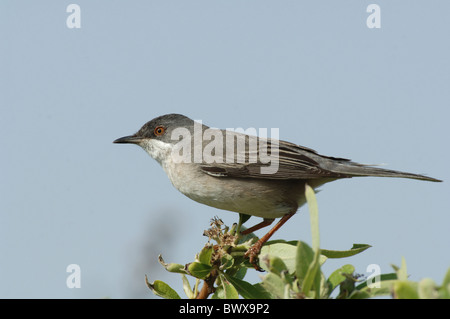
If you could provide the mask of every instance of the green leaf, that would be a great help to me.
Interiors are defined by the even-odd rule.
[[[189,299],[194,299],[194,297],[195,297],[189,282],[187,278],[183,273],[182,275],[183,289],[185,293]]]
[[[232,267],[234,263],[234,259],[230,254],[226,254],[225,252],[221,258],[221,264],[220,269],[222,270],[227,269]]]
[[[441,298],[446,299],[450,299],[450,268],[449,268],[444,278],[442,285],[439,290],[439,295],[440,293]]]
[[[168,263],[170,264],[165,263],[164,260],[160,254],[158,257],[158,259],[159,263],[168,271],[174,273],[188,274],[184,268],[185,266],[180,264],[172,263]]]
[[[232,276],[234,278],[240,279],[242,280],[245,276],[247,272],[247,268],[246,267],[242,267],[240,268],[235,272],[234,273]],[[228,275],[228,271],[227,269],[227,273]]]
[[[278,276],[283,280],[285,284],[288,284],[290,288],[291,287],[294,281],[294,276],[289,273],[289,270],[285,264],[282,259],[277,256],[271,255],[265,255],[262,261],[268,269],[269,272],[274,274]]]
[[[292,273],[295,271],[296,255],[297,248],[293,245],[285,242],[278,242],[268,243],[262,247],[260,255],[261,260],[270,260],[269,256],[275,256],[281,259],[286,266],[290,273]],[[267,265],[263,262],[260,266],[266,271],[270,271]]]
[[[301,241],[299,241],[296,249],[296,253],[295,257],[296,263],[295,267],[296,271],[297,278],[301,281],[303,281],[308,271],[310,265],[313,261],[314,257],[314,251],[305,243]]]
[[[372,295],[368,292],[364,291],[354,290],[347,298],[343,298],[341,295],[341,299],[367,299],[375,296],[373,295]]]
[[[270,293],[264,289],[261,285],[253,285],[243,280],[241,280],[237,278],[225,275],[226,279],[230,282],[241,296],[246,299],[270,299],[271,297]]]
[[[268,270],[273,273],[281,277],[283,272],[287,272],[288,271],[287,267],[281,258],[277,256],[272,256],[268,255],[269,257],[267,261],[268,266]]]
[[[439,295],[438,290],[436,284],[432,279],[428,278],[425,278],[418,282],[418,294],[420,299],[435,299],[439,298]]]
[[[242,243],[247,241],[250,239],[257,238],[255,234],[253,233],[252,233],[245,235],[241,235],[241,232],[247,229],[243,224],[249,219],[251,218],[251,215],[248,215],[239,213],[239,222],[236,228],[236,232],[238,235],[235,241],[235,245],[236,244]]]
[[[380,277],[379,287],[373,287],[369,288],[367,285],[367,281],[365,281],[359,285],[355,287],[355,288],[349,297],[350,299],[354,299],[369,298],[380,296],[387,296],[392,294],[393,286],[397,280],[397,276],[394,272],[389,274],[381,274]]]
[[[273,273],[269,273],[263,277],[262,283],[261,283],[265,290],[270,292],[274,297],[280,299],[284,298],[285,294],[285,282],[278,276]]]
[[[195,277],[201,279],[205,279],[209,274],[212,268],[211,266],[198,262],[193,262],[188,265],[187,269],[189,273],[190,274]]]
[[[347,274],[352,275],[355,270],[354,266],[349,264],[347,264],[337,269],[329,276],[328,281],[330,285],[330,293],[342,282],[347,278],[342,274]]]
[[[316,199],[314,190],[307,184],[305,184],[305,195],[308,205],[310,217],[310,223],[312,239],[312,247],[314,251],[319,250],[320,246],[319,221],[317,200]]]
[[[239,297],[238,291],[236,289],[226,278],[223,274],[219,275],[220,284],[216,289],[215,293],[212,297],[212,299],[238,299]]]
[[[147,276],[145,276],[145,280],[148,287],[151,289],[153,293],[163,298],[168,299],[181,299],[180,297],[175,290],[170,287],[169,285],[162,281],[157,280],[153,283],[149,283]]]
[[[212,244],[210,245],[205,245],[198,255],[198,261],[203,264],[211,266],[211,258],[213,251],[213,246]]]
[[[239,213],[239,224],[243,225],[241,224],[243,224],[251,218],[251,215],[248,215]]]
[[[331,250],[321,249],[321,253],[328,258],[343,258],[352,256],[362,252],[371,247],[370,245],[364,244],[353,244],[352,248],[349,250],[339,251],[335,250]]]
[[[415,282],[404,280],[399,280],[394,282],[393,287],[394,294],[394,298],[399,299],[417,299],[419,298],[418,289],[418,284]]]
[[[397,274],[395,273],[388,273],[386,274],[380,274],[379,276],[380,284],[386,281],[393,281],[397,280]],[[365,289],[367,286],[367,280],[365,280],[357,286],[356,285],[355,289],[360,290]],[[373,289],[380,289],[378,288],[370,288]]]
[[[399,268],[395,266],[394,269],[396,269],[396,273],[397,273],[398,280],[401,280],[406,281],[408,278],[406,262],[404,257],[402,257],[401,266],[400,268]]]
[[[320,298],[320,285],[321,275],[319,259],[320,255],[320,249],[316,251],[314,255],[313,260],[310,264],[306,273],[303,280],[302,287],[302,292],[307,296],[309,296],[312,289],[315,293],[315,298]]]

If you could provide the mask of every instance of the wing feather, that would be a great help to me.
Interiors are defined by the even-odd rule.
[[[202,171],[212,176],[219,177],[250,178],[275,179],[304,179],[327,178],[339,178],[350,177],[349,175],[337,173],[320,166],[324,159],[342,161],[350,161],[345,159],[326,157],[320,155],[311,149],[283,141],[275,141],[270,139],[266,141],[267,145],[267,155],[273,160],[269,162],[262,162],[259,147],[256,152],[250,152],[246,150],[245,154],[239,154],[239,156],[235,156],[236,162],[232,163],[205,163],[201,164]],[[265,174],[261,173],[261,168],[275,165],[276,155],[278,151],[278,168],[274,174]],[[249,162],[251,158],[256,159],[256,162]]]

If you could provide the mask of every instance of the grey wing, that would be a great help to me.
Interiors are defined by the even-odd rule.
[[[314,150],[285,141],[271,140],[266,140],[268,153],[273,154],[272,162],[261,161],[259,147],[256,152],[256,161],[252,162],[247,160],[254,154],[247,151],[241,161],[231,163],[227,162],[221,163],[205,163],[201,164],[201,170],[210,175],[218,177],[250,178],[273,179],[310,179],[329,178],[334,179],[361,176],[395,177],[440,182],[441,180],[417,174],[385,169],[357,163],[347,159],[320,155]],[[271,165],[277,165],[277,169],[268,174],[262,173],[263,169]]]
[[[327,178],[340,178],[351,177],[351,175],[331,171],[322,165],[324,161],[351,162],[347,159],[321,156],[311,149],[297,145],[284,141],[279,141],[267,140],[267,153],[262,156],[259,149],[254,153],[246,151],[245,157],[241,157],[241,161],[235,161],[232,163],[203,163],[201,166],[202,171],[210,175],[218,177],[252,178],[273,179],[304,179]],[[267,170],[272,173],[263,173],[265,168],[269,167],[274,164],[273,170]],[[256,161],[253,162],[248,159],[255,155]],[[261,161],[263,156],[267,160]]]

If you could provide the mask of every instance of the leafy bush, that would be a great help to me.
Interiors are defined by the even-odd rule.
[[[298,298],[333,298],[332,294],[341,299],[371,298],[377,296],[391,296],[398,299],[409,298],[450,298],[450,268],[441,286],[437,286],[433,279],[426,278],[418,282],[409,281],[404,258],[400,267],[393,266],[394,272],[378,276],[374,282],[363,281],[355,272],[354,266],[347,264],[335,270],[327,279],[321,270],[321,266],[330,258],[345,258],[361,253],[371,246],[364,244],[355,244],[348,250],[339,251],[320,249],[317,202],[313,191],[308,185],[305,192],[310,214],[312,241],[312,247],[301,241],[292,241],[276,240],[267,242],[262,248],[259,257],[259,266],[267,272],[260,283],[252,284],[244,280],[247,270],[254,268],[244,257],[245,253],[258,238],[252,234],[241,237],[240,232],[247,217],[241,214],[239,222],[230,228],[224,225],[221,220],[216,218],[212,220],[210,229],[205,231],[205,235],[209,238],[208,242],[195,257],[194,261],[185,265],[173,263],[166,263],[160,255],[158,260],[167,271],[181,274],[183,289],[189,299],[197,298],[236,299],[240,297],[247,299]],[[158,296],[170,299],[180,299],[178,293],[167,284],[158,280],[150,284],[146,276],[147,286]],[[195,284],[192,288],[186,276],[195,277]],[[200,281],[204,281],[203,287],[199,290]],[[216,244],[210,242],[215,240]]]

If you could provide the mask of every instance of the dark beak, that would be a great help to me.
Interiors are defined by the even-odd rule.
[[[127,136],[119,138],[113,141],[113,143],[119,143],[123,144],[127,143],[132,144],[139,144],[142,140],[142,138],[134,135],[130,136]]]

